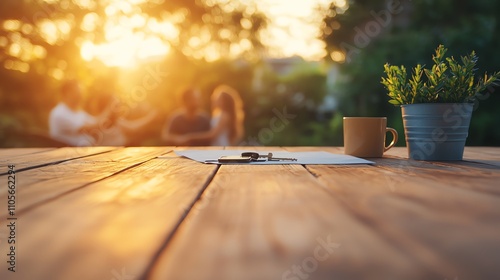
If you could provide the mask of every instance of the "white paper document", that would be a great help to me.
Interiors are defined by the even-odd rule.
[[[225,163],[223,164],[262,165],[290,164],[319,165],[342,165],[365,164],[375,164],[374,162],[352,156],[341,154],[335,154],[323,151],[305,152],[273,151],[258,151],[262,154],[272,153],[273,157],[292,158],[296,158],[298,161],[258,161],[246,163]],[[186,157],[202,163],[215,164],[221,164],[216,160],[222,156],[239,156],[243,152],[248,152],[250,151],[238,150],[183,150],[174,152],[178,155]]]

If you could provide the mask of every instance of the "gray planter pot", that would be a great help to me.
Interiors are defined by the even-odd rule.
[[[443,161],[462,160],[465,143],[468,133],[473,107],[473,103],[425,103],[423,104],[415,104],[401,105],[405,133],[408,150],[409,158],[416,160]]]

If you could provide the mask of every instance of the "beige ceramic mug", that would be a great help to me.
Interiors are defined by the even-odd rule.
[[[383,153],[395,145],[398,139],[398,134],[395,129],[387,127],[387,117],[343,117],[344,145],[345,154],[361,157],[382,157]],[[391,132],[393,136],[392,142],[386,148],[385,141],[387,132]]]

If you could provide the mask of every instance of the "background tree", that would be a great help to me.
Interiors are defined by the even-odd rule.
[[[3,133],[7,127],[47,129],[47,118],[50,110],[58,100],[57,92],[62,79],[79,79],[88,89],[86,109],[90,111],[98,110],[92,102],[94,96],[107,91],[119,94],[132,114],[140,114],[141,110],[135,107],[144,100],[164,113],[158,122],[150,127],[150,135],[157,134],[162,121],[177,104],[176,93],[186,86],[199,86],[205,94],[204,100],[208,101],[212,88],[221,83],[229,83],[246,93],[248,82],[242,79],[243,73],[246,80],[251,79],[248,66],[260,59],[263,49],[260,39],[260,30],[266,27],[267,18],[252,5],[244,5],[231,1],[195,0],[131,0],[127,1],[107,0],[3,0],[0,5],[0,147]],[[148,86],[140,98],[133,98],[148,77],[154,86]],[[235,67],[231,61],[242,58],[249,62],[246,67]],[[134,45],[144,39],[145,48],[134,51]],[[109,52],[99,55],[95,50],[107,47]],[[129,68],[128,58],[135,64]],[[112,59],[115,55],[121,53],[126,54]]]
[[[429,64],[433,51],[439,44],[443,44],[449,48],[449,54],[457,57],[468,54],[474,49],[479,57],[478,67],[490,73],[499,70],[500,58],[497,54],[500,43],[500,37],[496,36],[500,31],[500,3],[486,0],[437,1],[381,0],[349,0],[349,7],[340,7],[332,4],[324,20],[322,37],[327,46],[326,50],[331,54],[330,61],[338,65],[344,78],[340,80],[337,90],[340,101],[340,112],[345,115],[372,116],[388,116],[391,126],[395,126],[399,132],[403,132],[400,109],[389,104],[387,94],[380,83],[383,72],[383,65],[387,62],[393,65],[404,65],[409,69],[418,63]],[[467,145],[498,145],[500,141],[500,131],[495,128],[500,126],[500,112],[496,109],[500,101],[500,89],[493,89],[488,99],[479,103],[479,109],[474,112]],[[362,42],[360,33],[367,37],[366,44],[355,44]],[[379,23],[379,29],[374,28],[374,23]],[[354,48],[346,47],[346,43]]]

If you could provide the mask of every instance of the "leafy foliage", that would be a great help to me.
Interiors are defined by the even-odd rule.
[[[431,69],[425,69],[419,63],[414,69],[412,77],[408,81],[405,66],[392,66],[388,64],[384,64],[384,71],[388,77],[382,77],[382,83],[388,91],[388,96],[392,99],[388,102],[395,105],[421,103],[457,103],[473,101],[475,97],[483,92],[491,85],[497,85],[500,78],[500,72],[497,72],[490,76],[485,73],[484,77],[475,82],[475,74],[477,70],[476,66],[478,59],[474,51],[467,56],[461,57],[461,63],[457,62],[453,57],[444,58],[447,50],[443,45],[439,45],[433,58],[434,63]],[[422,79],[423,73],[425,73],[426,80]]]
[[[460,0],[459,4],[454,0],[423,1],[349,0],[348,4],[349,8],[345,11],[333,5],[325,15],[322,36],[326,44],[325,50],[329,53],[342,50],[343,43],[351,45],[346,54],[351,51],[350,61],[334,62],[328,57],[339,69],[341,76],[337,81],[334,90],[338,103],[339,113],[348,116],[387,116],[389,126],[402,132],[403,128],[400,109],[387,102],[387,90],[380,82],[380,78],[385,75],[383,65],[387,62],[392,65],[405,65],[408,76],[412,76],[416,65],[433,65],[429,51],[442,44],[451,48],[446,55],[453,56],[460,62],[460,55],[467,54],[474,49],[480,58],[476,67],[489,73],[494,73],[500,64],[498,52],[500,48],[500,36],[497,36],[500,29],[500,1],[482,0]],[[500,124],[500,111],[497,106],[500,102],[500,87],[490,86],[476,99],[482,100],[472,119],[467,145],[481,145],[498,146],[500,142],[500,130],[496,129]],[[368,36],[366,32],[369,27],[374,28],[378,22],[384,22],[388,24],[379,26],[381,32]],[[369,38],[362,44],[357,44],[355,39],[363,37],[362,32]],[[397,13],[390,13],[390,4],[399,4]],[[331,129],[330,134],[342,134],[341,128],[336,130]],[[398,143],[404,145],[404,134]],[[420,79],[426,80],[425,72]],[[378,21],[374,14],[379,15]],[[481,81],[475,80],[480,85]]]
[[[221,4],[193,0],[145,1],[107,1],[90,0],[84,1],[3,0],[0,3],[0,64],[10,61],[17,63],[30,63],[30,69],[35,69],[39,72],[50,73],[54,71],[61,71],[70,78],[83,79],[80,74],[87,62],[82,59],[80,53],[83,41],[90,41],[96,44],[104,43],[110,35],[105,31],[111,22],[118,22],[136,17],[142,17],[143,23],[135,27],[133,31],[140,31],[147,35],[155,36],[169,45],[173,56],[180,57],[184,56],[190,59],[203,60],[202,54],[209,50],[223,57],[228,54],[232,46],[243,41],[249,46],[242,52],[241,57],[258,58],[264,47],[261,42],[260,31],[266,27],[267,19],[265,15],[250,6],[234,3],[228,8]],[[56,30],[57,38],[51,38],[42,32],[43,28]],[[37,47],[43,55],[33,58],[29,50]],[[145,28],[149,22],[157,22],[160,27],[153,30]],[[167,29],[173,29],[174,35],[166,35]],[[23,46],[22,51],[12,52],[19,45]],[[8,22],[14,23],[14,27],[6,28]],[[170,23],[169,28],[158,23]],[[193,40],[199,43],[190,44]],[[112,3],[114,9],[109,9]],[[110,16],[110,10],[115,10]],[[65,67],[60,67],[61,61]]]
[[[158,111],[160,115],[140,136],[149,141],[145,145],[160,145],[158,133],[169,113],[179,105],[176,94],[190,86],[199,87],[203,93],[202,102],[208,111],[210,107],[210,94],[216,85],[226,83],[238,89],[245,98],[252,99],[251,84],[254,64],[260,59],[264,47],[260,40],[261,30],[266,27],[267,17],[253,6],[240,3],[223,3],[201,0],[136,1],[86,0],[0,0],[0,147],[10,146],[5,141],[6,131],[11,129],[22,130],[35,129],[48,132],[48,115],[59,99],[59,88],[64,79],[78,79],[86,90],[82,108],[92,114],[98,114],[100,109],[98,101],[100,95],[112,93],[122,100],[125,114],[132,119],[139,116],[147,108]],[[113,41],[120,43],[109,48],[114,52],[130,54],[138,60],[125,68],[107,65],[97,57],[83,59],[84,43],[92,43],[91,49]],[[129,34],[140,34],[139,38],[153,38],[169,48],[166,56],[155,56],[154,51],[146,41],[141,44],[141,52],[134,52],[134,44],[121,43]],[[242,51],[237,54],[229,54],[235,44]],[[208,60],[206,55],[213,53],[221,60]],[[11,146],[24,144],[14,139]]]

